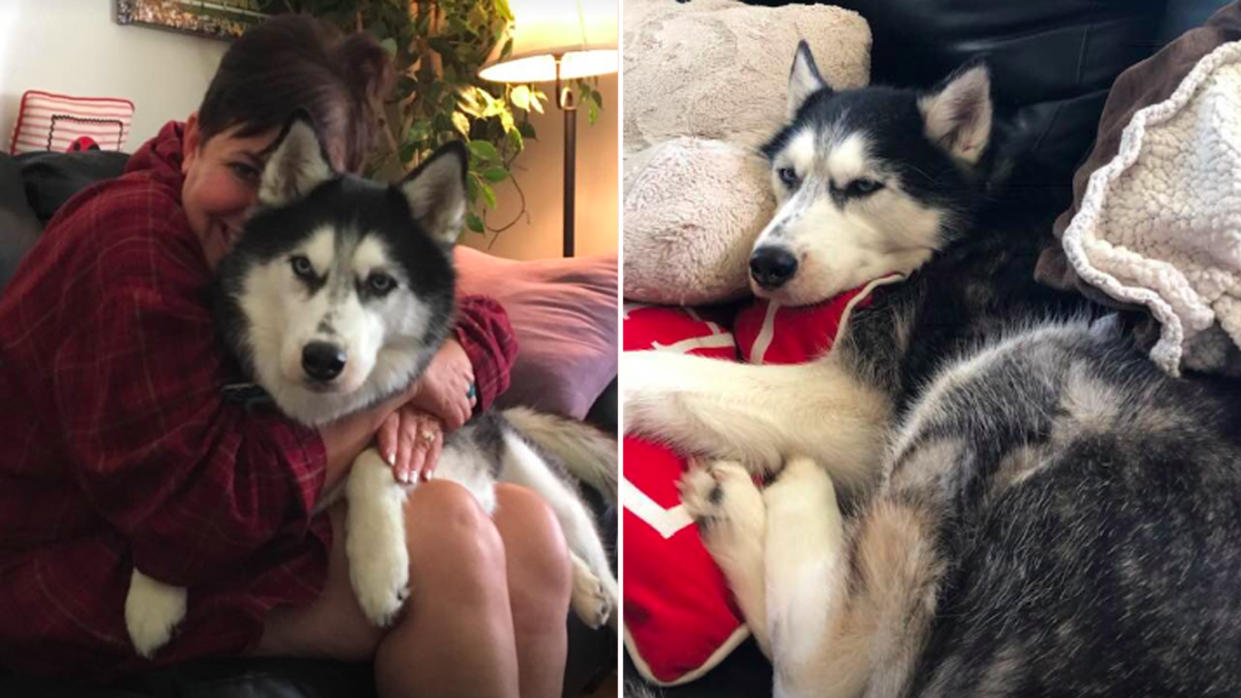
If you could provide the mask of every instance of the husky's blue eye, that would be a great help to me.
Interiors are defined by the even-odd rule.
[[[872,193],[883,187],[882,183],[875,180],[863,178],[859,178],[854,180],[847,185],[846,190],[847,194],[855,196],[864,196]]]
[[[777,174],[783,184],[788,187],[791,188],[798,186],[799,180],[795,171],[793,168],[784,167],[777,170]]]
[[[307,257],[300,255],[296,255],[290,258],[291,267],[296,276],[303,278],[314,278],[314,269]]]
[[[376,272],[369,275],[366,282],[368,288],[373,294],[381,296],[387,294],[395,287],[396,283],[393,278],[383,273]]]

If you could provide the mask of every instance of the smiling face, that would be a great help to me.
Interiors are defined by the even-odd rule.
[[[243,125],[233,126],[203,142],[195,116],[191,116],[187,124],[183,147],[182,172],[185,178],[182,189],[182,205],[191,228],[202,243],[209,265],[213,268],[239,237],[245,218],[257,201],[258,189],[267,154],[278,134],[278,129],[244,137],[236,135]]]

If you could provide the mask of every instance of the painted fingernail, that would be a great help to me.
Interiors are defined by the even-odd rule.
[[[385,459],[387,463],[391,466],[395,466],[395,451],[390,451],[384,455]]]

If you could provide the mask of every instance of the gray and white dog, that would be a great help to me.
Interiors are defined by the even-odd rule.
[[[1084,301],[1036,286],[1032,269],[1050,222],[1023,215],[1018,197],[1004,191],[1005,138],[993,125],[989,72],[983,65],[968,66],[928,93],[877,87],[837,92],[825,85],[804,42],[796,53],[789,86],[789,121],[765,147],[781,206],[754,246],[750,269],[756,294],[785,304],[812,304],[891,270],[907,274],[906,282],[880,288],[831,353],[803,366],[752,366],[657,352],[627,353],[622,360],[625,427],[715,459],[685,475],[681,491],[760,645],[772,660],[777,696],[1241,696],[1241,400],[1231,384],[1166,377],[1133,346],[1114,317],[1094,319]],[[774,483],[759,491],[750,474],[778,472]]]
[[[465,216],[467,152],[459,142],[442,147],[399,184],[388,186],[333,171],[312,125],[303,115],[293,119],[282,132],[262,174],[257,212],[248,220],[239,242],[219,264],[215,297],[217,322],[231,351],[286,415],[314,427],[368,407],[400,391],[417,378],[448,336],[454,317],[454,271],[450,252]],[[597,627],[615,615],[619,589],[592,518],[561,466],[615,499],[617,442],[586,425],[522,408],[483,413],[446,438],[435,475],[469,488],[488,513],[495,508],[494,484],[500,480],[529,487],[544,498],[559,519],[573,557],[573,609],[589,627]],[[354,461],[343,490],[348,500],[345,543],[353,588],[366,615],[378,625],[388,625],[402,606],[409,585],[403,507],[408,488],[398,484],[377,451],[371,449]],[[156,581],[135,568],[126,605],[127,626],[136,649],[148,657],[166,642],[185,613],[185,590]]]

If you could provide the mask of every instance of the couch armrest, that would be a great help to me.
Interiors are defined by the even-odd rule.
[[[42,225],[28,203],[19,162],[6,154],[0,154],[0,292],[4,288],[23,256],[36,241],[41,233]]]

